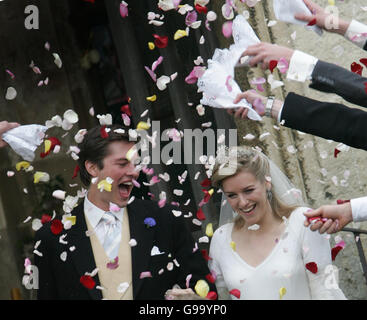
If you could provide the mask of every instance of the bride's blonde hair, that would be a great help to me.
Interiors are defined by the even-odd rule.
[[[248,148],[241,146],[237,147],[233,147],[221,151],[217,157],[212,172],[211,181],[213,186],[221,188],[224,180],[237,174],[244,171],[248,172],[254,175],[256,179],[262,183],[269,181],[271,182],[270,169],[270,165],[268,160],[264,154],[255,149]],[[268,199],[272,210],[274,214],[281,218],[284,217],[288,218],[290,215],[298,206],[294,205],[294,206],[283,203],[280,199],[275,190],[271,190],[273,195]],[[234,221],[235,224],[235,228],[239,229],[243,227],[245,223],[244,219],[238,214]]]

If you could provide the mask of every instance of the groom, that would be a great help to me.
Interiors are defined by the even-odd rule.
[[[156,202],[137,199],[128,204],[133,185],[139,174],[130,155],[135,143],[129,141],[128,135],[119,133],[119,126],[110,126],[106,131],[101,125],[89,130],[80,146],[79,163],[81,180],[88,188],[88,195],[71,213],[76,219],[76,223],[70,228],[57,235],[52,232],[52,222],[45,224],[36,234],[36,241],[41,241],[37,249],[43,256],[35,255],[35,263],[39,271],[39,282],[38,299],[117,299],[130,300],[134,299],[155,300],[164,299],[165,292],[176,284],[186,289],[186,279],[191,288],[195,287],[196,282],[201,279],[205,280],[210,272],[200,250],[196,250],[194,241],[183,217],[175,217],[172,212],[172,207],[166,206],[160,209]],[[214,284],[208,283],[211,291],[216,291]]]

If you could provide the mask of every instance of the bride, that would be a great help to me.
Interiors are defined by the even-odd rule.
[[[305,217],[303,213],[310,208],[300,206],[302,202],[300,191],[293,188],[283,173],[261,151],[240,147],[235,147],[218,156],[213,170],[212,181],[213,185],[221,188],[228,203],[221,210],[220,224],[227,219],[234,220],[221,226],[215,231],[211,241],[209,266],[215,278],[220,299],[239,299],[243,300],[264,299],[346,299],[337,282],[337,272],[332,265],[329,240],[324,236],[311,231],[303,225]]]

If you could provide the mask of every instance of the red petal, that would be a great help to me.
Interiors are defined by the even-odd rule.
[[[49,215],[45,214],[43,214],[41,219],[41,223],[44,224],[52,220],[50,219],[53,218]]]
[[[206,218],[204,213],[200,207],[196,214],[197,218],[200,220],[205,220]]]
[[[94,288],[95,284],[96,284],[94,280],[91,276],[87,275],[82,275],[80,279],[80,283],[85,287],[90,290]]]
[[[155,43],[156,47],[161,48],[165,48],[167,46],[168,42],[168,37],[166,36],[160,36],[156,34],[153,34],[153,37],[155,38],[154,45]]]
[[[367,82],[364,82],[365,89],[366,95],[367,93]]]
[[[362,73],[363,67],[359,64],[355,62],[354,61],[351,65],[351,70],[352,72],[357,74],[362,75]]]
[[[121,108],[121,111],[131,117],[132,116],[130,108],[128,104],[125,105],[124,104]]]
[[[277,65],[278,63],[278,61],[274,60],[273,61],[272,59],[269,63],[269,69],[272,73],[274,69]]]
[[[336,148],[334,150],[334,157],[337,158],[337,156],[341,151]]]
[[[201,251],[203,258],[207,261],[211,260],[212,258],[208,255],[208,251],[206,249],[202,249]]]
[[[317,264],[314,262],[309,262],[311,263],[307,263],[305,266],[307,270],[308,269],[311,272],[315,274],[317,273],[318,269]]]
[[[359,60],[359,61],[367,67],[367,58],[363,58]]]
[[[202,13],[207,14],[208,10],[207,7],[199,5],[200,4],[196,4],[195,7],[195,8],[198,13]]]
[[[207,187],[211,186],[211,180],[207,178],[203,180],[200,184],[202,187]]]
[[[332,261],[334,261],[337,255],[337,254],[344,248],[340,246],[336,246],[334,247],[333,247],[331,251]]]
[[[102,139],[103,138],[108,138],[108,134],[105,129],[106,128],[105,124],[101,129],[100,131]]]
[[[53,219],[55,220],[52,220],[51,227],[51,232],[56,235],[60,234],[61,233],[63,229],[63,225],[61,221],[57,219]]]
[[[206,279],[211,283],[215,283],[215,279],[211,273],[206,275]]]
[[[45,158],[46,156],[50,154],[51,150],[51,148],[49,151],[45,153],[46,152],[41,152],[40,156],[41,158]]]
[[[215,291],[211,291],[207,294],[206,298],[210,300],[217,300],[217,296],[218,297],[216,292]]]
[[[240,299],[241,292],[237,289],[231,289],[233,290],[229,291],[229,293],[239,299]]]
[[[54,137],[49,137],[46,139],[51,141],[51,150],[53,150],[56,145],[61,145],[61,141],[58,138]]]
[[[338,205],[343,204],[351,201],[349,200],[344,200],[338,199],[337,202]]]
[[[80,168],[77,164],[76,167],[75,166],[73,174],[72,179],[76,178],[80,169]]]
[[[317,23],[317,19],[315,18],[314,18],[306,25],[308,26],[312,26],[316,24]]]

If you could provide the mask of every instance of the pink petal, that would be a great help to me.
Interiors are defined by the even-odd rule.
[[[150,271],[144,271],[146,272],[141,272],[140,276],[140,280],[141,279],[148,277],[152,277],[152,276]]]
[[[185,19],[185,22],[187,26],[191,26],[193,23],[197,21],[197,15],[196,11],[190,11],[192,12],[188,12]]]
[[[128,16],[128,4],[124,1],[122,1],[120,5],[120,14],[122,18],[124,18]]]
[[[130,126],[131,121],[128,115],[124,113],[123,112],[122,117],[123,121],[125,126]]]
[[[140,188],[140,186],[141,186],[139,182],[134,179],[133,178],[132,182],[135,187]]]
[[[186,278],[186,288],[189,288],[189,283],[192,277],[192,274],[189,274]]]
[[[255,110],[256,111],[261,114],[263,114],[265,111],[265,107],[261,99],[260,98],[256,98],[254,101],[254,103],[252,104]]]
[[[155,83],[157,81],[157,77],[156,75],[151,69],[146,66],[145,67],[145,68],[148,73]]]
[[[113,270],[117,268],[118,268],[119,264],[118,265],[118,260],[119,260],[117,256],[115,259],[107,263],[107,268]]]
[[[6,70],[6,71],[11,77],[12,80],[13,78],[14,80],[15,76],[10,70]]]
[[[160,56],[154,63],[153,61],[152,67],[152,71],[156,71],[154,70],[161,64],[163,60],[163,56]]]
[[[231,92],[232,90],[232,85],[231,87],[230,82],[232,78],[230,75],[228,75],[226,81],[225,85],[226,85],[228,91]]]
[[[165,206],[167,200],[166,199],[162,199],[158,202],[158,206],[161,208]]]
[[[258,91],[263,92],[264,92],[264,89],[262,85],[261,84],[257,84],[256,86]]]
[[[153,176],[150,181],[149,184],[152,185],[157,183],[160,182],[160,178],[159,180],[157,176]]]
[[[228,38],[232,36],[232,23],[233,25],[232,21],[228,21],[224,23],[222,27],[222,32],[225,37]]]
[[[288,71],[289,66],[288,61],[284,58],[280,58],[278,62],[277,66],[280,72],[284,74],[285,73]]]

